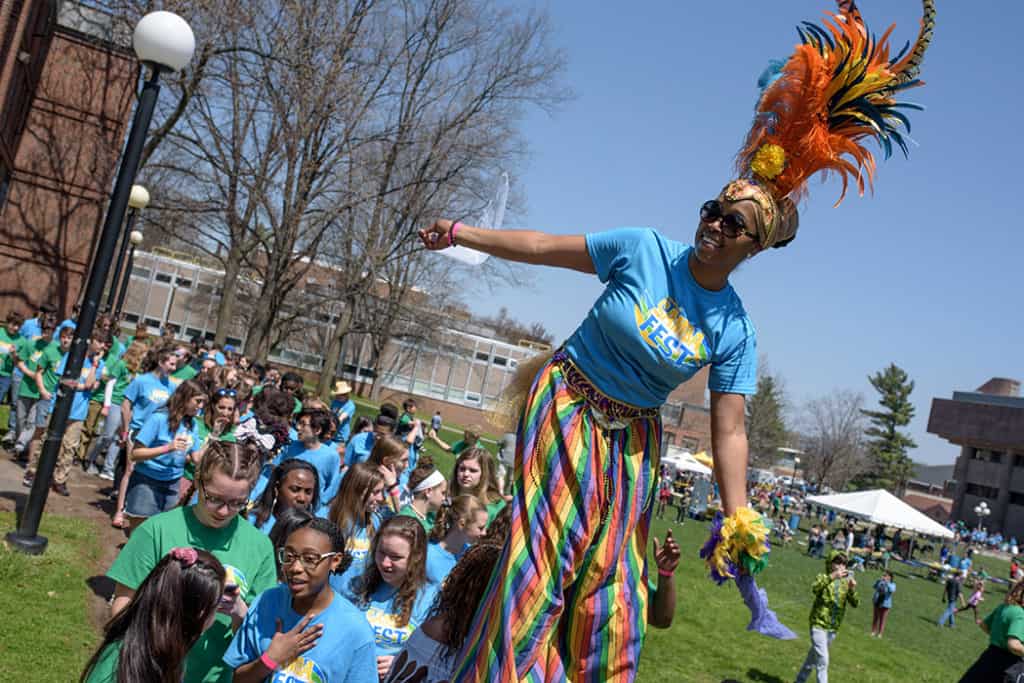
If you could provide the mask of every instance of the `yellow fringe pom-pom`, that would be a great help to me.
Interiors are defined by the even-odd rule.
[[[770,143],[766,143],[761,146],[755,154],[751,163],[751,169],[755,174],[768,180],[772,180],[782,173],[785,167],[786,161],[786,155],[785,151],[781,146]]]

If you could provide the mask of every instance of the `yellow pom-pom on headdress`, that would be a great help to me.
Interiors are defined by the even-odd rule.
[[[786,159],[785,151],[781,146],[770,143],[764,143],[756,152],[751,162],[751,169],[755,175],[768,180],[772,180],[776,177],[781,174],[785,167]]]

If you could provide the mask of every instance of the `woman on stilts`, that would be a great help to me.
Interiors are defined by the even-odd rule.
[[[907,122],[894,95],[913,85],[934,25],[934,2],[925,0],[922,29],[914,48],[890,62],[886,35],[875,41],[851,0],[841,0],[838,14],[821,27],[805,23],[794,55],[765,72],[753,127],[738,157],[738,178],[701,206],[693,247],[668,239],[652,229],[623,229],[570,237],[531,231],[490,230],[441,219],[419,234],[427,248],[437,250],[458,245],[513,261],[566,268],[597,275],[607,287],[577,330],[540,370],[527,394],[518,430],[511,534],[459,656],[454,681],[632,681],[636,673],[648,602],[646,549],[662,439],[659,409],[672,389],[710,365],[712,451],[723,507],[701,552],[716,582],[735,581],[753,616],[748,629],[782,638],[795,637],[772,614],[752,577],[767,564],[767,529],[746,501],[747,440],[744,425],[744,397],[756,391],[756,334],[728,277],[742,263],[766,249],[784,247],[794,239],[799,221],[795,202],[804,197],[806,180],[821,170],[836,172],[846,184],[852,176],[861,192],[874,176],[874,156],[860,143],[873,137],[888,155],[894,144],[906,150],[899,126]]]

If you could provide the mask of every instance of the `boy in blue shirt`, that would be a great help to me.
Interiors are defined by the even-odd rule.
[[[320,509],[314,512],[318,516],[326,517],[332,501],[337,494],[341,479],[341,461],[335,448],[329,444],[322,443],[321,439],[325,433],[329,433],[332,425],[330,416],[324,410],[310,410],[301,412],[295,425],[299,440],[288,445],[277,458],[276,464],[292,458],[298,458],[310,463],[317,469],[320,481]]]

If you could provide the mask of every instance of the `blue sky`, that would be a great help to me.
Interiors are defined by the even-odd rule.
[[[1017,199],[1024,147],[1015,124],[1024,109],[1020,86],[1024,61],[1017,45],[1024,14],[1020,2],[939,2],[937,33],[923,69],[926,84],[906,98],[928,107],[913,116],[911,157],[880,162],[874,197],[851,194],[837,210],[838,184],[812,182],[810,199],[803,205],[800,235],[790,247],[759,255],[732,278],[758,330],[760,351],[784,381],[793,405],[838,388],[862,391],[871,404],[878,398],[865,378],[894,361],[914,379],[917,416],[909,428],[920,446],[911,456],[929,463],[952,463],[959,449],[925,431],[931,399],[978,387],[992,375],[1024,379],[1021,260],[1024,228]],[[755,80],[769,58],[786,56],[796,40],[795,27],[800,20],[817,20],[833,5],[805,0],[693,2],[648,1],[631,4],[558,0],[545,4],[555,28],[554,41],[568,54],[567,80],[578,96],[553,116],[531,111],[522,127],[532,152],[527,165],[512,177],[513,186],[526,197],[526,208],[512,224],[564,234],[597,231],[622,226],[653,226],[677,240],[692,241],[698,207],[731,177],[731,161],[748,126],[756,93]],[[530,268],[531,287],[470,291],[475,310],[491,313],[504,305],[519,320],[543,322],[560,340],[569,335],[601,291],[597,278],[556,269]],[[916,35],[920,6],[913,0],[862,1],[867,24],[877,32],[896,21],[898,45]]]

